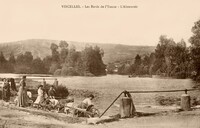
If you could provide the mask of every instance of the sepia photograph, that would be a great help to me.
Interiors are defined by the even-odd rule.
[[[200,128],[200,5],[200,0],[85,0],[0,0],[0,111],[0,128]]]

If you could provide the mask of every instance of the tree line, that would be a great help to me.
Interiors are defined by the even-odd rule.
[[[189,41],[191,45],[187,47],[186,43],[183,39],[178,42],[176,42],[171,38],[166,37],[168,36],[162,35],[160,36],[159,41],[154,52],[153,52],[149,55],[136,55],[133,61],[128,61],[121,64],[118,68],[118,74],[133,75],[157,75],[161,75],[169,77],[182,78],[186,78],[190,77],[196,80],[200,80],[200,20],[198,20],[194,25],[192,28],[193,35],[190,37]],[[113,74],[112,70],[113,71],[115,65],[113,64],[109,64],[108,67],[108,72]]]
[[[24,73],[22,74],[31,73],[35,74],[40,73],[46,73],[47,71],[46,67],[45,69],[45,64],[43,60],[42,59],[38,57],[34,59],[32,53],[27,51],[23,54],[21,54],[16,57],[15,57],[13,53],[11,53],[7,61],[6,57],[5,59],[3,52],[0,53],[0,73]]]
[[[36,58],[33,57],[32,53],[28,51],[15,57],[13,53],[11,53],[8,59],[5,58],[3,52],[0,53],[0,72],[3,73],[15,73],[36,74],[50,74],[66,76],[67,75],[78,75],[83,76],[87,75],[94,76],[104,75],[106,74],[105,70],[106,66],[103,62],[102,58],[104,54],[104,51],[97,46],[94,47],[90,46],[85,47],[85,49],[81,51],[77,51],[75,47],[73,44],[70,48],[66,41],[60,41],[59,45],[52,43],[50,47],[51,51],[51,55],[47,56],[46,57],[42,59],[38,57]]]
[[[119,74],[144,75],[160,75],[168,77],[185,78],[189,76],[191,71],[192,71],[192,64],[190,58],[189,49],[186,45],[185,41],[181,39],[181,41],[176,43],[173,39],[168,38],[165,36],[160,36],[159,43],[156,48],[154,52],[153,52],[149,55],[144,55],[142,56],[137,54],[134,59],[134,63],[126,63],[121,65],[118,70]]]

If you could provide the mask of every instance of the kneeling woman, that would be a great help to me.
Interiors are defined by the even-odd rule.
[[[80,103],[82,104],[80,104],[76,107],[83,109],[87,110],[85,111],[89,111],[89,109],[94,106],[92,103],[93,98],[94,100],[94,95],[90,94],[92,95],[90,95],[85,99]],[[85,117],[86,115],[87,114],[83,112],[78,110],[75,110],[74,114],[78,116],[79,117]]]
[[[45,99],[44,95],[43,86],[41,85],[39,85],[38,90],[38,94],[37,98],[34,103],[34,104],[38,104],[42,103]]]
[[[94,100],[94,95],[90,94],[92,95],[90,95],[85,99],[81,102],[82,103],[78,105],[78,108],[85,109],[86,109],[90,106],[93,105],[92,102],[93,98]]]

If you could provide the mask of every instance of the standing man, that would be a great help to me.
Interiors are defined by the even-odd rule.
[[[43,80],[42,84],[44,88],[46,86],[46,82],[44,77],[43,79]]]
[[[58,86],[58,81],[56,77],[53,84],[55,88],[56,87]]]
[[[44,92],[47,93],[48,92],[45,79],[44,77],[42,83]]]

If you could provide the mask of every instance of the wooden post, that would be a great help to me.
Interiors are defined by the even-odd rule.
[[[120,102],[120,112],[121,118],[131,117],[132,113],[132,99],[129,97],[122,97],[121,101]]]
[[[190,101],[190,96],[188,94],[184,94],[182,95],[181,96],[181,108],[182,110],[187,111],[191,110]]]

